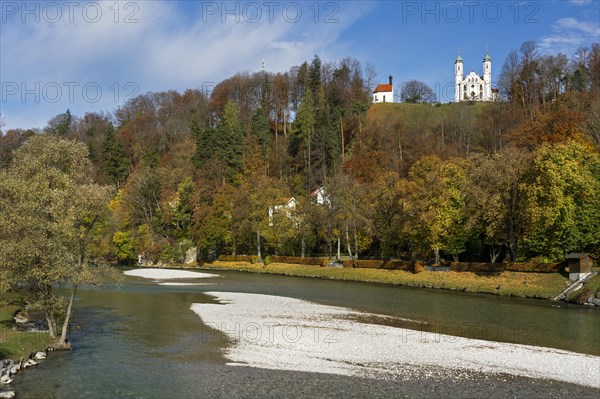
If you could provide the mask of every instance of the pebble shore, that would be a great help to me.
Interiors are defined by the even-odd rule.
[[[213,292],[207,294],[215,297],[222,304],[194,304],[190,308],[200,316],[205,324],[225,335],[231,343],[225,354],[231,365],[249,366],[267,369],[312,372],[388,380],[439,377],[437,378],[469,379],[473,373],[495,376],[502,375],[559,381],[600,389],[600,357],[549,348],[480,340],[366,323],[351,320],[365,315],[348,309],[317,304],[292,298],[255,294]]]

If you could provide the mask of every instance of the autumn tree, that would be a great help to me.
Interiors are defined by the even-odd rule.
[[[440,263],[442,250],[454,256],[455,260],[466,250],[465,244],[469,233],[464,222],[466,218],[465,209],[466,199],[465,189],[466,181],[465,166],[461,161],[445,162],[434,156],[424,157],[416,163],[409,172],[409,177],[412,183],[411,192],[406,209],[411,216],[405,229],[413,244],[420,245],[425,252],[432,251],[435,257],[435,262]]]
[[[99,284],[112,274],[111,269],[96,258],[92,249],[102,222],[107,216],[107,204],[110,198],[110,190],[91,181],[91,167],[85,145],[44,135],[31,138],[28,143],[17,150],[12,164],[8,170],[1,172],[0,187],[0,285],[1,291],[25,287],[29,288],[34,296],[33,306],[44,312],[51,336],[57,339],[57,348],[68,347],[68,329],[73,310],[74,300],[78,287],[84,284]],[[59,285],[66,288],[66,296],[56,289]]]
[[[502,251],[507,250],[511,261],[515,261],[519,253],[519,246],[522,242],[524,232],[527,225],[525,198],[525,183],[532,159],[528,153],[513,149],[508,149],[497,154],[490,156],[478,155],[471,158],[473,165],[468,176],[468,189],[470,201],[468,205],[469,223],[473,229],[480,231],[484,242],[488,247],[491,262],[496,262]]]
[[[562,144],[542,146],[535,154],[531,175],[526,194],[528,222],[524,241],[530,255],[542,257],[552,261],[561,261],[568,252],[589,250],[600,243],[600,158],[597,153],[591,152],[578,143],[570,142]]]

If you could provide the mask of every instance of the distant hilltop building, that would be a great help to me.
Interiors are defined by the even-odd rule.
[[[390,74],[389,79],[389,84],[379,84],[373,92],[373,103],[377,103],[394,102],[393,91],[393,87],[392,80],[393,78]]]
[[[487,50],[483,62],[483,76],[478,75],[473,71],[463,78],[463,61],[459,53],[455,62],[455,102],[468,101],[496,101],[498,96],[498,90],[492,88],[492,76],[491,72],[492,66],[492,62]]]

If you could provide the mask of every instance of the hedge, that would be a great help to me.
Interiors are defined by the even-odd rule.
[[[270,256],[270,263],[280,263],[297,264],[319,266],[326,266],[329,262],[329,258],[308,257],[304,257],[278,256]]]
[[[473,262],[469,263],[463,262],[452,262],[450,265],[452,271],[459,272],[493,273],[505,271],[520,272],[550,273],[559,272],[561,268],[561,264],[533,263],[509,263],[505,264],[501,263],[479,263]]]
[[[259,259],[260,258],[256,255],[220,255],[218,258],[219,261],[230,262],[248,262],[252,264],[258,263]]]
[[[369,268],[378,269],[397,270],[414,271],[415,267],[414,263],[409,261],[395,260],[391,260],[387,261],[383,260],[346,260],[342,262],[345,268]]]
[[[545,273],[549,273],[560,272],[564,266],[560,263],[509,263],[505,265],[505,270],[509,271],[518,272],[528,272]]]
[[[413,263],[409,261],[397,260],[391,260],[385,262],[382,267],[384,269],[403,270],[410,271],[414,271],[414,267]]]

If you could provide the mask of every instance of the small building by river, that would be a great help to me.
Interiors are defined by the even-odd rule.
[[[594,257],[588,253],[569,253],[566,258],[568,263],[569,271],[569,279],[575,281],[582,277],[583,275],[591,272],[592,270]]]

